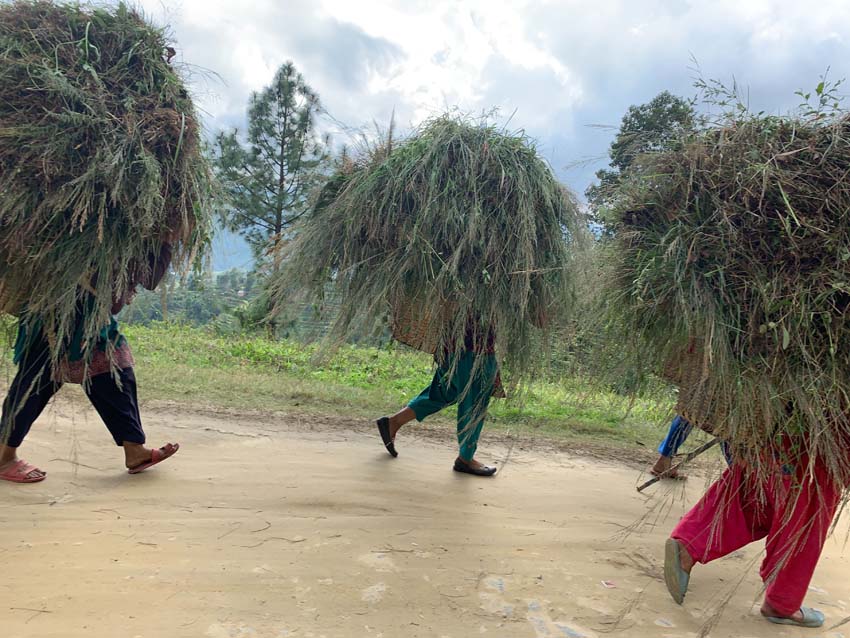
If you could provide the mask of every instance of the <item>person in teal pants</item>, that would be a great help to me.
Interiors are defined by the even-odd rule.
[[[404,408],[392,416],[378,418],[377,424],[380,435],[389,454],[394,457],[398,456],[395,446],[395,437],[401,427],[415,418],[418,422],[452,404],[458,403],[457,430],[459,454],[454,463],[454,471],[481,476],[493,476],[497,468],[482,464],[474,458],[491,396],[499,381],[498,369],[492,336],[488,337],[484,348],[476,348],[471,334],[467,334],[463,350],[453,354],[445,354],[437,360],[438,367],[430,384]]]

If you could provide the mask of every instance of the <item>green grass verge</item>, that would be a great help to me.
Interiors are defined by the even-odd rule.
[[[227,408],[332,413],[368,419],[400,408],[427,385],[433,372],[431,357],[405,349],[344,346],[326,358],[317,357],[316,348],[292,341],[272,341],[258,336],[222,337],[203,329],[176,325],[156,324],[149,326],[123,326],[136,358],[141,398],[180,401],[190,404],[210,404]],[[538,431],[547,435],[632,442],[639,440],[651,446],[661,436],[673,402],[672,395],[655,398],[631,398],[598,388],[579,378],[533,382],[522,395],[510,400],[494,400],[487,420],[491,427]],[[454,419],[453,408],[438,415],[441,422]]]
[[[397,410],[427,386],[433,373],[432,357],[408,349],[343,346],[329,356],[318,357],[316,347],[288,340],[272,341],[260,336],[221,336],[202,328],[160,323],[147,326],[125,324],[122,328],[133,348],[141,400],[175,401],[190,406],[211,406],[231,409],[332,414],[368,419]],[[675,397],[659,390],[657,397],[631,398],[595,386],[585,379],[573,378],[534,381],[520,396],[491,402],[487,427],[518,432],[533,432],[552,437],[634,444],[637,440],[652,448],[664,434]],[[10,344],[5,346],[6,356],[0,358],[0,371],[8,381],[13,373]],[[448,408],[428,421],[449,424],[454,422],[455,408]],[[4,321],[4,328],[13,335],[12,325]]]

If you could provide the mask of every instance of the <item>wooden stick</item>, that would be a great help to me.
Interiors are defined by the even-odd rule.
[[[685,455],[684,459],[669,469],[665,474],[673,473],[693,459],[717,444],[721,442],[719,438],[714,438],[714,439],[706,443],[689,453]],[[653,476],[652,478],[636,488],[638,492],[640,492],[664,478],[664,474],[660,476]]]

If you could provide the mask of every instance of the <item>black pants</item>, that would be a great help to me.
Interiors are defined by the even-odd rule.
[[[19,447],[35,421],[62,384],[52,380],[49,350],[46,342],[40,341],[32,345],[22,359],[4,402],[0,419],[0,444],[7,437],[6,444],[12,447]],[[145,444],[145,438],[138,406],[135,376],[132,367],[118,371],[118,381],[109,373],[94,376],[84,387],[88,398],[106,425],[116,444],[120,446],[123,442]]]

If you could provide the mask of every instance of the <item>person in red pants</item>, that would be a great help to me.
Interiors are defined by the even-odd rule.
[[[740,464],[728,468],[703,497],[680,521],[667,541],[665,551],[665,580],[670,594],[679,605],[683,602],[693,566],[697,563],[705,564],[729,554],[757,540],[766,538],[766,555],[759,572],[767,590],[761,613],[770,623],[819,628],[824,622],[824,613],[802,605],[843,491],[821,467],[815,466],[813,473],[808,471],[808,459],[804,457],[793,467],[775,462],[769,477],[760,480],[753,471]]]

